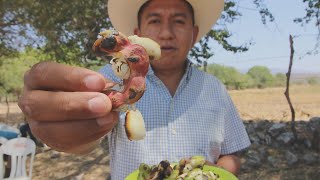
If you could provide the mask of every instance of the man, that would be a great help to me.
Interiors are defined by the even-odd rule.
[[[108,11],[111,21],[116,29],[129,35],[133,32],[139,36],[151,38],[161,45],[161,61],[152,61],[147,77],[147,89],[144,95],[136,105],[144,117],[147,131],[145,139],[140,141],[128,141],[123,125],[124,121],[123,115],[111,111],[111,103],[106,95],[99,93],[106,87],[110,87],[114,84],[109,80],[118,81],[108,65],[101,69],[100,74],[85,69],[47,62],[35,65],[25,76],[25,84],[24,93],[18,104],[28,118],[33,133],[49,146],[61,151],[76,153],[85,153],[95,148],[99,138],[108,133],[111,162],[110,161],[112,179],[124,179],[129,173],[138,168],[140,163],[157,164],[162,160],[168,160],[172,162],[195,155],[202,155],[206,157],[208,162],[222,167],[235,174],[237,173],[240,167],[239,160],[235,153],[249,146],[248,136],[232,102],[225,88],[217,79],[194,68],[187,58],[188,52],[199,39],[206,34],[219,17],[223,7],[223,0],[157,0],[143,1],[109,0]],[[106,81],[101,74],[105,75]]]

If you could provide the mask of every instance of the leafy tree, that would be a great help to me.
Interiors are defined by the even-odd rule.
[[[264,1],[265,0],[254,0],[253,3],[255,4],[257,9],[258,9],[261,16],[261,20],[263,24],[266,24],[269,18],[270,23],[271,21],[272,23],[275,19],[271,12],[269,10],[267,6]]]
[[[306,5],[305,11],[306,13],[304,17],[301,17],[294,19],[294,23],[295,22],[302,25],[303,26],[310,23],[313,23],[315,27],[316,27],[318,31],[317,42],[314,48],[313,53],[318,53],[318,51],[320,44],[320,1],[318,0],[303,0],[303,1]],[[312,50],[311,52],[308,53],[312,53]]]
[[[40,51],[29,48],[27,48],[25,52],[21,53],[18,57],[8,58],[0,58],[2,62],[2,64],[0,70],[0,97],[4,97],[10,94],[15,96],[19,96],[21,92],[23,84],[23,76],[26,71],[34,64],[40,61],[45,60],[49,57],[38,52]]]
[[[278,86],[285,86],[286,82],[286,75],[282,73],[277,73],[275,76],[275,84],[273,85]]]
[[[242,74],[239,71],[232,67],[229,67],[216,64],[213,64],[208,66],[208,73],[215,75],[228,89],[244,89],[249,87],[250,77]]]
[[[207,36],[201,39],[199,43],[195,45],[195,46],[191,51],[190,56],[194,58],[195,58],[196,62],[200,64],[201,64],[208,59],[214,55],[214,53],[209,45],[209,43],[213,40],[217,41],[225,50],[230,51],[235,53],[247,51],[250,44],[244,44],[239,46],[233,45],[227,40],[233,35],[228,31],[225,24],[232,23],[242,15],[237,11],[236,10],[236,3],[231,1],[225,1],[224,11],[221,16],[220,28],[216,30],[210,30],[210,32],[208,32]],[[204,63],[205,66],[208,63]]]
[[[92,52],[91,47],[97,36],[103,29],[112,27],[106,11],[107,7],[107,0],[74,0],[66,1],[58,0],[54,1],[46,0],[0,0],[0,56],[12,54],[28,45],[42,49],[46,53],[53,59],[62,62],[84,64],[88,67],[93,64],[97,65],[101,64]],[[226,0],[223,14],[222,15],[215,30],[211,30],[206,37],[201,40],[190,53],[191,57],[201,64],[209,58],[214,55],[214,50],[210,46],[211,42],[216,41],[226,50],[236,53],[247,51],[251,42],[245,42],[239,45],[230,42],[230,38],[232,34],[228,29],[227,25],[242,17],[237,7],[238,2],[229,0]],[[252,0],[261,16],[261,20],[264,24],[268,21],[272,21],[275,19],[267,7],[267,3],[263,0]],[[318,18],[319,3],[315,0],[302,0],[311,4],[309,9],[306,9],[307,17]]]
[[[274,83],[274,78],[270,71],[267,67],[261,66],[255,66],[251,68],[250,68],[247,73],[254,81],[257,88],[263,88],[272,86]]]
[[[299,23],[302,25],[309,24],[307,23],[313,22],[318,29],[320,33],[319,24],[320,26],[320,1],[318,0],[303,0],[303,1],[307,6],[305,10],[306,12],[305,16],[303,17],[298,18],[294,19],[294,22]]]
[[[104,28],[109,28],[111,27],[106,11],[106,0],[74,0],[66,1],[58,0],[54,1],[46,0],[26,0],[22,1],[18,0],[1,0],[1,7],[2,7],[0,15],[1,20],[0,24],[2,31],[0,31],[0,35],[3,39],[3,46],[12,49],[27,45],[32,45],[43,49],[43,51],[58,61],[82,63],[86,62],[90,59],[96,59],[91,50],[91,47],[99,32]],[[16,43],[17,42],[22,42],[22,44]],[[10,46],[11,43],[15,46]]]
[[[107,0],[74,0],[66,1],[58,0],[54,1],[44,0],[0,0],[1,5],[0,22],[0,36],[2,39],[0,47],[5,47],[7,49],[18,50],[27,45],[31,45],[43,49],[51,58],[61,62],[70,62],[85,63],[97,63],[96,58],[92,52],[91,47],[97,36],[104,28],[112,28],[106,12],[107,4]],[[220,29],[216,30],[212,30],[206,38],[202,39],[200,43],[192,50],[191,56],[201,63],[205,59],[211,57],[214,53],[210,51],[209,42],[215,40],[227,50],[234,52],[240,52],[248,50],[247,44],[238,46],[231,44],[228,40],[232,35],[227,29],[226,24],[231,23],[242,15],[236,10],[236,3],[231,1],[226,1],[225,8],[220,23]],[[5,51],[4,48],[0,48],[1,50]]]

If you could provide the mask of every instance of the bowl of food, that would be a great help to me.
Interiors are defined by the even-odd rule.
[[[149,180],[153,179],[162,180],[202,180],[237,180],[237,177],[231,173],[221,168],[214,166],[205,165],[205,158],[201,156],[194,156],[189,159],[181,159],[178,163],[174,163],[170,164],[167,160],[162,161],[157,165],[150,166],[146,164],[142,163],[140,164],[139,168],[127,176],[125,180]]]

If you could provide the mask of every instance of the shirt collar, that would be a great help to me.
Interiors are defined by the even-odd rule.
[[[183,77],[185,77],[187,81],[189,81],[191,77],[192,73],[192,69],[193,63],[188,59],[187,58],[186,63],[185,73]],[[148,76],[155,77],[154,71],[151,66],[152,65],[149,65],[149,69],[147,75]]]

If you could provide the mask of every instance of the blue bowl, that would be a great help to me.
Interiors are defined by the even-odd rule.
[[[9,140],[10,139],[17,138],[18,137],[18,133],[10,131],[6,131],[2,130],[0,132],[0,136],[3,137],[4,137]]]

